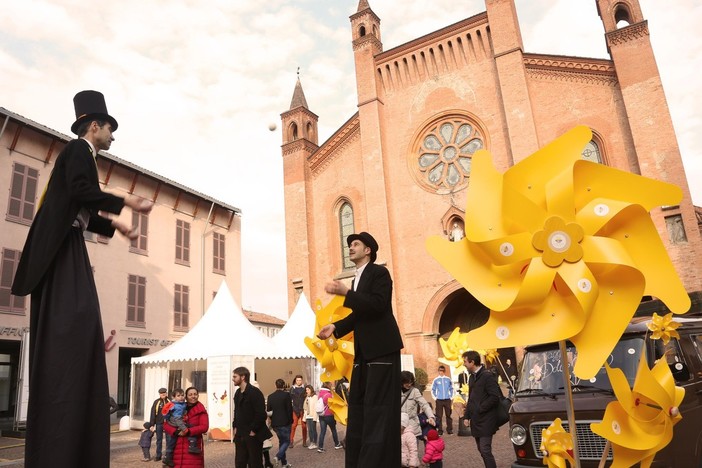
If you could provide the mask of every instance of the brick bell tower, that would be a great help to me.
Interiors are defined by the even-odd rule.
[[[631,172],[677,185],[683,192],[683,199],[679,205],[652,210],[653,220],[683,281],[688,292],[702,295],[702,266],[698,260],[702,257],[702,242],[668,105],[651,45],[647,21],[644,17],[638,0],[597,0],[598,13],[604,25],[607,48],[614,64],[622,96],[622,101],[630,131],[635,157],[628,160]]]
[[[318,116],[310,111],[298,75],[289,110],[281,114],[282,150],[284,173],[284,186],[288,284],[287,288],[289,312],[293,310],[299,296],[304,290],[309,296],[310,278],[309,243],[307,226],[313,223],[309,219],[313,210],[309,207],[311,194],[310,184],[310,171],[307,158],[318,149]]]

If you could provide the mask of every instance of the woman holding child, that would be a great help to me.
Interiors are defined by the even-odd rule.
[[[207,433],[209,426],[209,420],[207,412],[204,406],[198,400],[199,395],[198,390],[194,387],[190,387],[185,390],[186,405],[187,403],[186,412],[184,419],[188,427],[185,431],[180,431],[168,422],[164,422],[164,430],[172,437],[177,437],[177,440],[174,451],[168,459],[173,463],[168,465],[178,468],[189,467],[200,468],[204,468],[204,449],[202,435]],[[188,437],[196,437],[196,442],[197,448],[189,447]]]

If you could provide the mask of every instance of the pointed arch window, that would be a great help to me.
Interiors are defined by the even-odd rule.
[[[582,153],[582,159],[593,162],[599,163],[603,163],[603,160],[599,144],[593,138],[585,147]]]
[[[342,259],[343,269],[350,269],[355,267],[354,263],[350,260],[349,251],[346,240],[349,235],[354,233],[354,221],[353,208],[349,202],[343,202],[339,210],[340,244],[342,255]]]
[[[290,126],[290,141],[294,141],[298,139],[298,128],[296,123],[294,121]]]

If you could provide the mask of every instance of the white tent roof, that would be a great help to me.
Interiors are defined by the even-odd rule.
[[[171,345],[158,352],[144,356],[132,358],[132,363],[136,364],[177,361],[197,360],[215,356],[253,356],[259,358],[273,358],[278,357],[275,344],[272,339],[262,334],[244,315],[241,309],[232,296],[224,280],[212,303],[203,317],[187,334]]]
[[[314,333],[315,323],[315,315],[306,298],[303,292],[300,296],[293,312],[285,325],[279,333],[272,338],[277,347],[277,357],[284,358],[313,358],[312,354],[305,344],[303,339],[307,336],[312,337]]]

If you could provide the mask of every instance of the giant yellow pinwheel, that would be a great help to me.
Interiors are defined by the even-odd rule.
[[[674,378],[665,359],[661,359],[650,370],[642,354],[634,384],[631,390],[626,377],[620,369],[606,367],[609,378],[617,399],[607,405],[602,423],[591,423],[591,430],[612,443],[614,459],[611,468],[630,467],[639,462],[642,468],[649,467],[656,453],[663,448],[671,441],[673,434],[673,426],[682,419],[678,408],[685,395],[685,388],[675,386]]]
[[[674,313],[684,313],[690,308],[690,299],[677,275],[648,212],[658,205],[676,205],[683,198],[679,187],[580,159],[581,151],[593,136],[589,128],[582,126],[573,129],[502,173],[495,170],[488,151],[480,150],[473,156],[465,219],[466,237],[455,243],[435,235],[427,240],[427,249],[448,272],[477,299],[491,310],[488,323],[469,333],[467,338],[473,348],[500,348],[570,339],[579,350],[574,372],[579,378],[591,378],[596,374],[622,334],[644,294],[659,297]]]
[[[315,338],[305,337],[304,342],[324,369],[321,378],[322,382],[339,380],[344,376],[350,381],[354,355],[353,332],[337,340],[333,335],[323,341],[315,337],[322,327],[346,317],[352,310],[343,306],[344,296],[334,296],[326,306],[322,307],[321,301],[316,300],[316,318],[314,334]]]
[[[562,425],[561,419],[557,417],[547,429],[542,430],[542,441],[540,447],[541,452],[544,453],[543,464],[548,466],[548,468],[566,468],[566,461],[570,466],[574,466],[573,451],[573,442],[571,434],[565,431]]]

